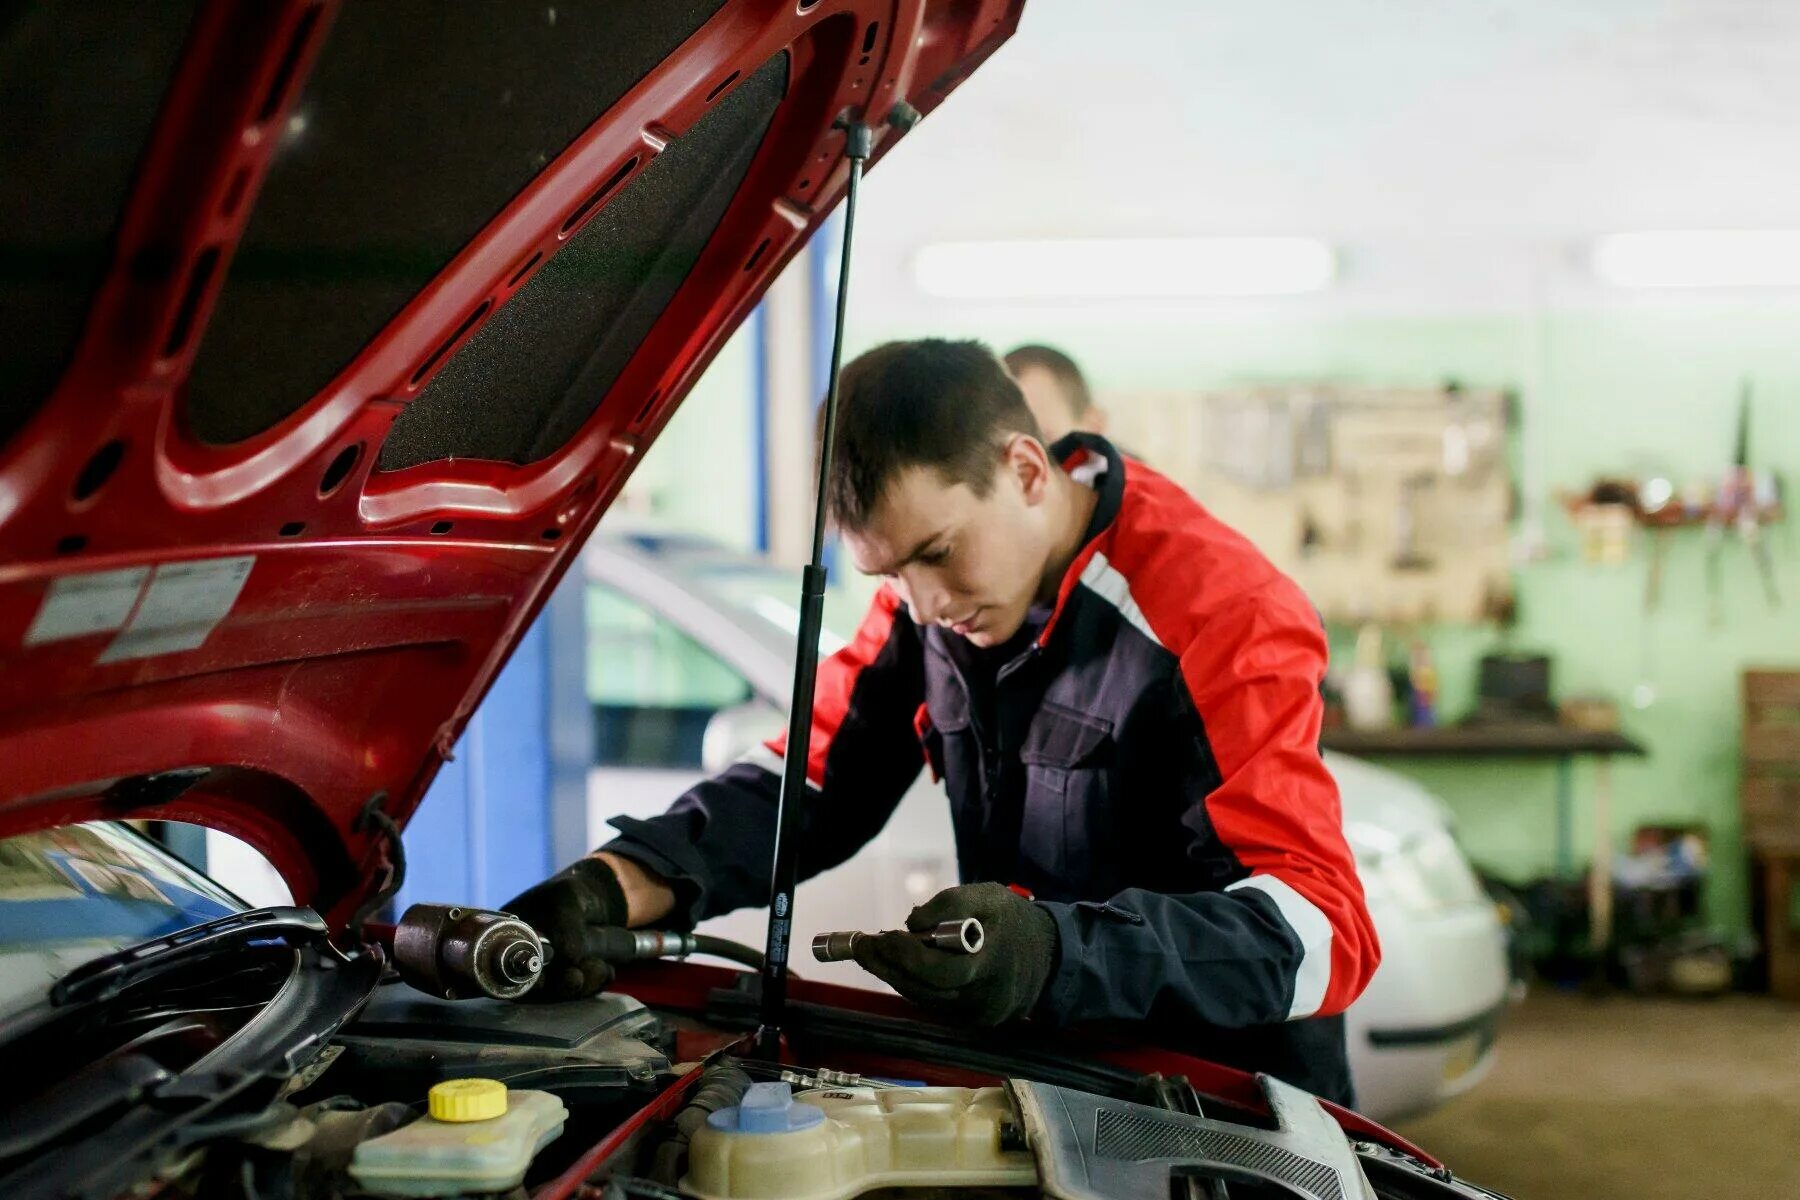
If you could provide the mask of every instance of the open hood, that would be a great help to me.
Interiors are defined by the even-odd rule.
[[[927,114],[1014,30],[1023,0],[589,0],[449,6],[430,0],[228,0],[158,4],[28,0],[0,15],[0,322],[0,834],[97,817],[151,817],[207,823],[253,843],[335,925],[381,882],[389,862],[372,808],[404,823],[508,655],[635,464],[715,353],[844,192],[842,114],[871,123],[877,161],[901,134],[884,120],[901,100]]]

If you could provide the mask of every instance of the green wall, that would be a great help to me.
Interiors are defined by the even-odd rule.
[[[1544,489],[1582,489],[1599,473],[1655,470],[1677,481],[1715,476],[1730,456],[1738,381],[1754,380],[1753,462],[1782,469],[1800,483],[1800,305],[1687,304],[1528,316],[1268,318],[1225,321],[1171,312],[1118,315],[1072,308],[1024,320],[998,312],[961,328],[855,328],[853,350],[894,336],[980,336],[1000,350],[1024,340],[1051,341],[1077,356],[1099,392],[1194,387],[1259,379],[1325,378],[1358,382],[1415,384],[1455,377],[1469,384],[1520,388],[1522,396],[1521,448],[1538,456],[1534,475]],[[1613,769],[1616,832],[1649,820],[1700,821],[1711,829],[1715,851],[1711,912],[1727,927],[1743,927],[1748,907],[1736,801],[1739,671],[1750,664],[1800,666],[1800,543],[1790,523],[1774,531],[1773,550],[1786,609],[1770,612],[1743,548],[1727,545],[1724,588],[1727,625],[1717,630],[1708,623],[1700,532],[1671,535],[1660,611],[1647,617],[1643,603],[1648,556],[1641,550],[1623,567],[1590,566],[1579,560],[1570,524],[1553,505],[1543,517],[1550,555],[1517,571],[1519,621],[1514,629],[1441,625],[1427,633],[1441,671],[1444,717],[1455,720],[1472,705],[1476,658],[1504,646],[1552,653],[1557,691],[1605,694],[1620,701],[1626,730],[1652,749],[1644,763],[1621,761]],[[1505,876],[1523,878],[1549,870],[1553,861],[1555,770],[1548,764],[1393,762],[1389,764],[1421,780],[1450,803],[1474,858]],[[1584,855],[1593,845],[1587,805],[1591,767],[1577,769],[1577,850]],[[1646,710],[1632,709],[1628,698],[1648,670],[1660,697]],[[1335,631],[1335,652],[1348,652],[1347,631]]]
[[[1000,310],[914,327],[851,321],[849,354],[894,336],[977,336],[1001,349],[1025,339],[1057,343],[1078,357],[1101,393],[1193,387],[1260,379],[1323,379],[1417,385],[1455,376],[1469,384],[1518,388],[1522,394],[1521,452],[1537,455],[1533,475],[1543,489],[1582,489],[1599,473],[1655,471],[1680,482],[1715,476],[1730,455],[1737,386],[1747,376],[1754,380],[1753,462],[1800,476],[1800,305],[1658,304],[1534,317],[1506,314],[1429,317],[1266,317],[1226,320],[1172,310],[1121,312],[1073,307],[1025,317]],[[1440,667],[1444,716],[1455,720],[1472,704],[1476,657],[1500,646],[1552,653],[1557,691],[1606,694],[1621,703],[1625,728],[1652,749],[1647,761],[1614,766],[1615,831],[1653,820],[1704,822],[1712,831],[1715,856],[1711,911],[1727,927],[1743,927],[1748,906],[1736,803],[1739,671],[1749,664],[1800,666],[1800,541],[1791,522],[1773,532],[1773,550],[1786,608],[1770,612],[1742,546],[1726,546],[1724,629],[1708,624],[1700,532],[1675,533],[1666,562],[1661,610],[1647,617],[1643,604],[1647,554],[1615,568],[1582,563],[1568,521],[1551,505],[1544,517],[1549,556],[1517,570],[1519,620],[1515,629],[1439,626],[1427,632]],[[686,403],[634,480],[662,517],[740,545],[749,542],[749,352],[740,333]],[[1449,802],[1475,859],[1504,875],[1523,879],[1552,866],[1554,771],[1548,764],[1394,762]],[[1590,767],[1577,770],[1577,851],[1592,847],[1587,811]],[[1632,709],[1629,696],[1648,671],[1659,697],[1647,710]],[[1334,646],[1347,651],[1346,631],[1335,631]]]

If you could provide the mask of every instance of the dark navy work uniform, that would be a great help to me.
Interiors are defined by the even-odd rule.
[[[878,833],[923,765],[945,780],[963,881],[993,880],[1025,886],[1058,923],[1060,956],[1032,1020],[1058,1023],[1129,1023],[1132,1037],[1278,1077],[1340,1102],[1351,1098],[1340,1013],[1365,988],[1380,951],[1342,828],[1338,792],[1318,750],[1326,644],[1317,615],[1295,584],[1176,485],[1092,435],[1075,434],[1056,445],[1066,470],[1099,493],[1091,524],[1055,598],[1006,646],[985,651],[942,627],[916,625],[892,589],[883,586],[853,641],[821,666],[811,738],[801,869],[804,878],[843,862]],[[646,821],[618,818],[621,836],[605,849],[639,860],[675,886],[681,921],[766,903],[783,738],[682,796],[665,815]]]

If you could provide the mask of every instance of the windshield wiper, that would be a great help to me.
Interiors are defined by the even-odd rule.
[[[209,958],[240,953],[245,947],[262,945],[300,947],[328,942],[329,928],[312,909],[297,907],[270,907],[231,914],[94,959],[63,976],[49,989],[49,1003],[54,1007],[112,999],[129,986],[167,971],[188,967]]]

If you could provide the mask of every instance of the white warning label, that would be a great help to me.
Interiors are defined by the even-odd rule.
[[[254,556],[237,556],[157,566],[141,599],[124,628],[101,655],[99,661],[106,663],[194,649],[202,644],[231,609],[248,578],[255,561]]]
[[[44,600],[24,638],[24,645],[31,646],[116,630],[125,624],[150,573],[150,567],[136,567],[60,577],[52,581]]]

